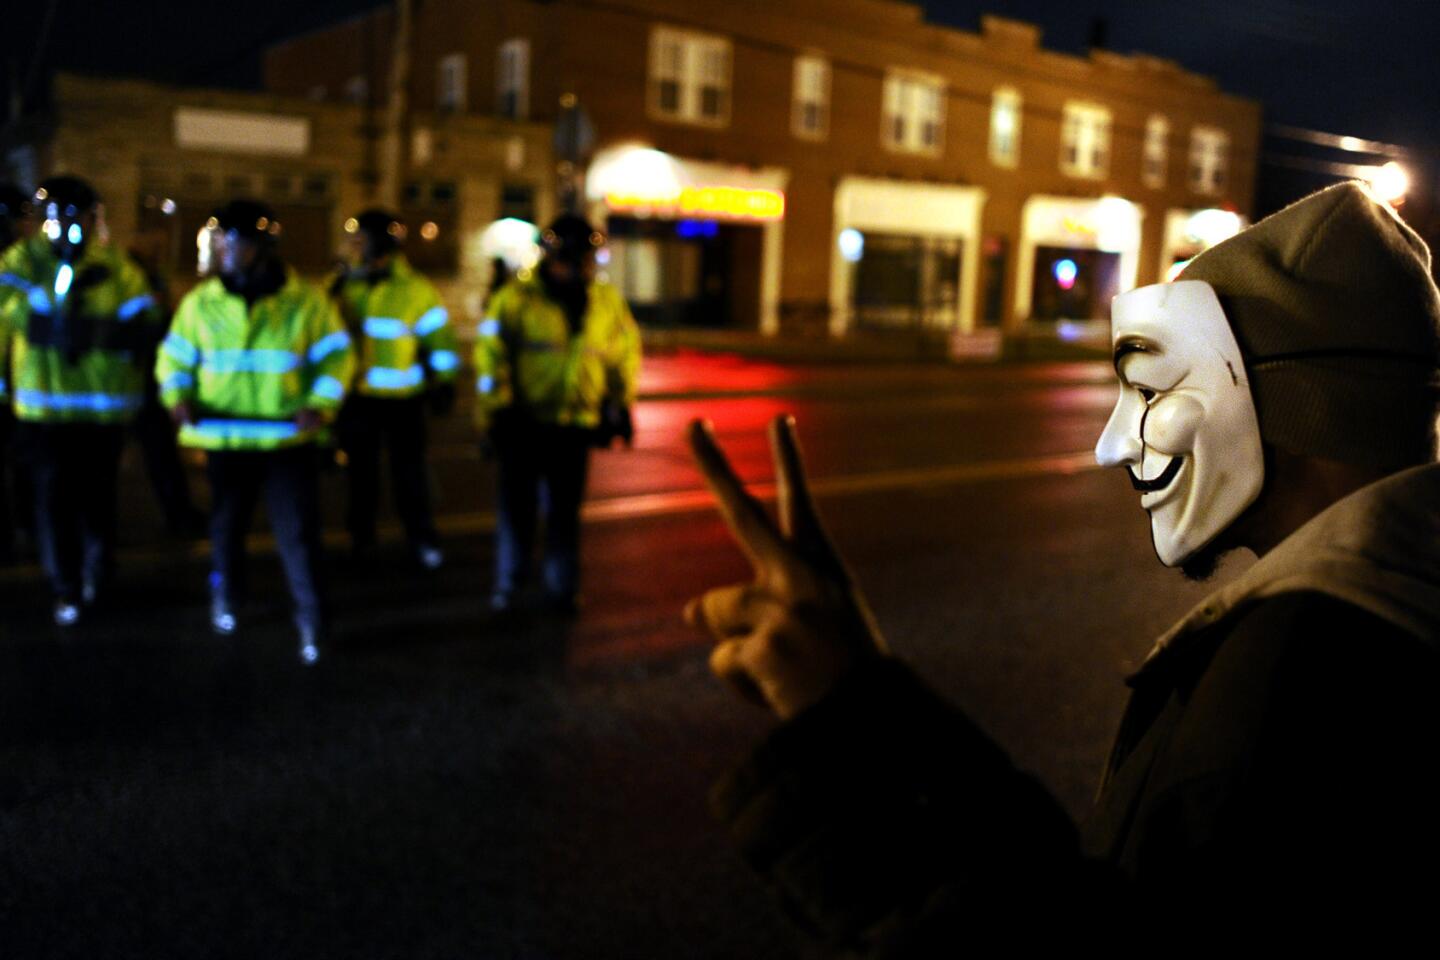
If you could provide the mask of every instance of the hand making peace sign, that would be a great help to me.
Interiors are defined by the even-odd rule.
[[[778,529],[758,500],[747,492],[716,443],[710,425],[696,419],[688,428],[692,451],[730,529],[757,574],[752,582],[715,588],[686,604],[686,622],[709,633],[717,643],[709,660],[712,671],[752,701],[771,708],[784,720],[822,699],[845,674],[885,654],[886,647],[867,606],[821,524],[808,488],[791,417],[785,414],[771,421],[769,431],[777,483]]]

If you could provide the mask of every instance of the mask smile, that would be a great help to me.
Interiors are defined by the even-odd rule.
[[[1137,492],[1148,493],[1163,490],[1171,484],[1178,474],[1183,464],[1183,457],[1177,456],[1172,458],[1170,462],[1158,476],[1151,480],[1143,480],[1136,476],[1133,469],[1127,467],[1132,486]]]

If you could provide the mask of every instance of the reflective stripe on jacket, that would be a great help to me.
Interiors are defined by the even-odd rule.
[[[164,404],[170,408],[184,401],[190,404],[198,421],[181,427],[179,439],[183,445],[208,449],[272,449],[314,441],[318,432],[299,430],[293,419],[304,408],[332,414],[340,407],[354,371],[354,348],[334,306],[323,292],[289,271],[282,289],[255,302],[248,311],[243,298],[228,291],[218,277],[204,281],[182,299],[156,360],[156,377]]]
[[[476,374],[476,425],[484,429],[493,410],[520,403],[542,422],[588,427],[598,426],[602,403],[608,396],[631,406],[635,400],[641,355],[639,330],[621,294],[607,282],[591,282],[588,293],[588,305],[580,335],[572,337],[562,308],[548,297],[536,276],[515,278],[495,294],[477,331],[473,357]]]
[[[410,397],[425,391],[428,382],[450,382],[457,376],[460,363],[453,326],[433,285],[398,255],[392,260],[390,277],[373,284],[356,277],[345,282],[339,292],[341,310],[358,346],[358,368],[354,388],[357,393],[377,397]]]
[[[63,264],[53,253],[47,240],[39,234],[10,246],[0,258],[0,335],[10,350],[9,364],[0,373],[0,379],[12,400],[18,419],[41,422],[123,422],[131,419],[141,406],[144,384],[142,362],[160,335],[160,314],[142,270],[125,255],[107,246],[92,244],[76,264]]]

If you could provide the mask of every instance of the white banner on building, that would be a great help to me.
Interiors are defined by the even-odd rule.
[[[182,148],[257,155],[302,156],[308,153],[310,142],[310,121],[303,117],[290,117],[250,112],[187,107],[178,107],[174,114],[174,132],[176,145]]]

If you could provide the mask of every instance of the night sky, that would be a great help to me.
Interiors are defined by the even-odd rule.
[[[1261,100],[1268,120],[1416,147],[1440,147],[1440,4],[1415,0],[1364,2],[1333,0],[1221,0],[1204,2],[1161,0],[923,0],[930,20],[975,30],[984,11],[1041,24],[1046,47],[1074,53],[1086,49],[1096,17],[1106,20],[1107,47],[1120,52],[1143,51],[1179,61],[1185,67],[1218,78],[1224,89]],[[259,51],[268,42],[377,5],[373,0],[255,0],[226,4],[176,0],[100,3],[56,0],[54,24],[44,50],[43,65],[97,73],[137,75],[175,83],[242,87],[259,85]],[[46,4],[37,0],[6,19],[28,43],[10,43],[8,75],[28,76]]]

